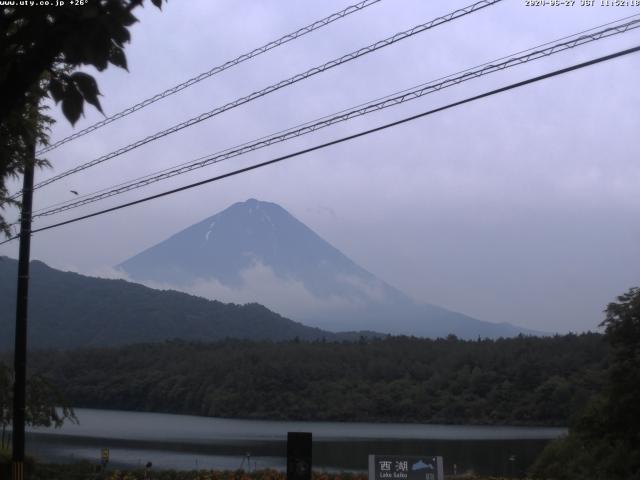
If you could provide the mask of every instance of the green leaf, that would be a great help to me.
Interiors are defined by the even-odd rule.
[[[58,79],[52,78],[49,83],[49,91],[53,100],[57,103],[61,101],[64,95],[64,88],[62,84]]]
[[[101,71],[107,68],[110,55],[113,43],[108,32],[102,30],[95,33],[95,35],[87,56],[91,63],[100,71]]]
[[[127,64],[126,56],[123,49],[116,45],[112,45],[109,56],[109,60],[111,63],[128,71]]]
[[[83,111],[83,97],[79,90],[76,87],[74,83],[69,83],[65,90],[63,99],[62,100],[62,110],[65,116],[73,126],[76,123]]]
[[[71,78],[86,101],[97,109],[102,113],[103,113],[98,97],[100,94],[97,83],[92,76],[83,72],[76,72],[71,75]]]
[[[123,12],[122,12],[119,19],[120,23],[126,27],[128,27],[132,25],[138,21],[136,17],[130,12],[129,11],[125,11]]]
[[[115,25],[109,24],[109,31],[111,36],[113,40],[118,46],[123,47],[126,42],[127,44],[130,40],[130,34],[127,28],[120,25]]]

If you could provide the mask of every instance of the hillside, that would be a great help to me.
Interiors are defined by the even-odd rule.
[[[317,339],[358,338],[356,334],[340,336],[315,328],[311,328],[285,318],[258,304],[238,305],[212,301],[178,292],[156,290],[121,280],[99,279],[53,269],[38,261],[32,261],[31,266],[29,317],[29,348],[70,348],[82,346],[103,346],[162,341],[177,338],[188,340],[213,341],[229,337],[260,340]],[[4,257],[0,257],[0,341],[0,351],[7,351],[13,348],[15,312],[17,261]]]

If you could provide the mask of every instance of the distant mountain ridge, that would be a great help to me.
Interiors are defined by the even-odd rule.
[[[143,342],[159,342],[176,339],[206,342],[231,338],[280,341],[298,338],[302,340],[349,340],[359,338],[360,333],[337,334],[306,326],[283,317],[258,304],[238,305],[221,303],[175,291],[160,291],[122,280],[100,279],[54,269],[39,261],[31,261],[29,319],[29,348],[68,348],[122,345]],[[15,317],[17,261],[6,257],[0,257],[0,351],[8,351],[13,348]]]
[[[506,323],[488,323],[432,304],[419,304],[397,289],[389,285],[358,265],[277,204],[250,199],[232,205],[218,214],[201,221],[124,261],[116,267],[126,273],[131,279],[153,285],[161,285],[187,291],[199,286],[198,293],[214,299],[219,291],[225,294],[242,291],[244,295],[288,317],[319,328],[335,331],[354,330],[371,330],[385,333],[435,337],[444,337],[451,333],[463,338],[512,336],[539,333]],[[280,285],[280,299],[276,301],[262,291],[265,283]],[[261,272],[260,281],[250,281],[253,271]]]

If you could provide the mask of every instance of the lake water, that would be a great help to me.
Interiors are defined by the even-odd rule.
[[[445,472],[452,473],[455,465],[458,473],[469,471],[487,475],[522,474],[548,442],[567,431],[561,428],[498,427],[438,425],[235,420],[179,415],[84,409],[75,409],[81,424],[66,424],[60,429],[29,429],[27,440],[27,453],[46,461],[65,462],[83,460],[99,462],[101,448],[110,448],[110,467],[143,466],[150,460],[154,468],[195,469],[247,469],[247,453],[250,453],[250,469],[271,468],[284,469],[286,464],[286,436],[289,431],[313,432],[313,469],[331,471],[366,471],[368,454],[395,454],[440,455],[444,457]]]

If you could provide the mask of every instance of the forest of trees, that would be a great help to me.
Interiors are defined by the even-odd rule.
[[[63,352],[50,351],[33,354],[29,361],[33,369],[53,380],[73,406],[191,414],[224,417],[316,420],[369,421],[494,424],[566,425],[573,413],[579,411],[602,385],[608,360],[607,345],[598,333],[540,338],[520,337],[511,339],[463,341],[453,337],[435,340],[400,337],[381,339],[363,339],[359,342],[257,342],[230,340],[206,344],[177,341],[112,348],[85,349]]]

